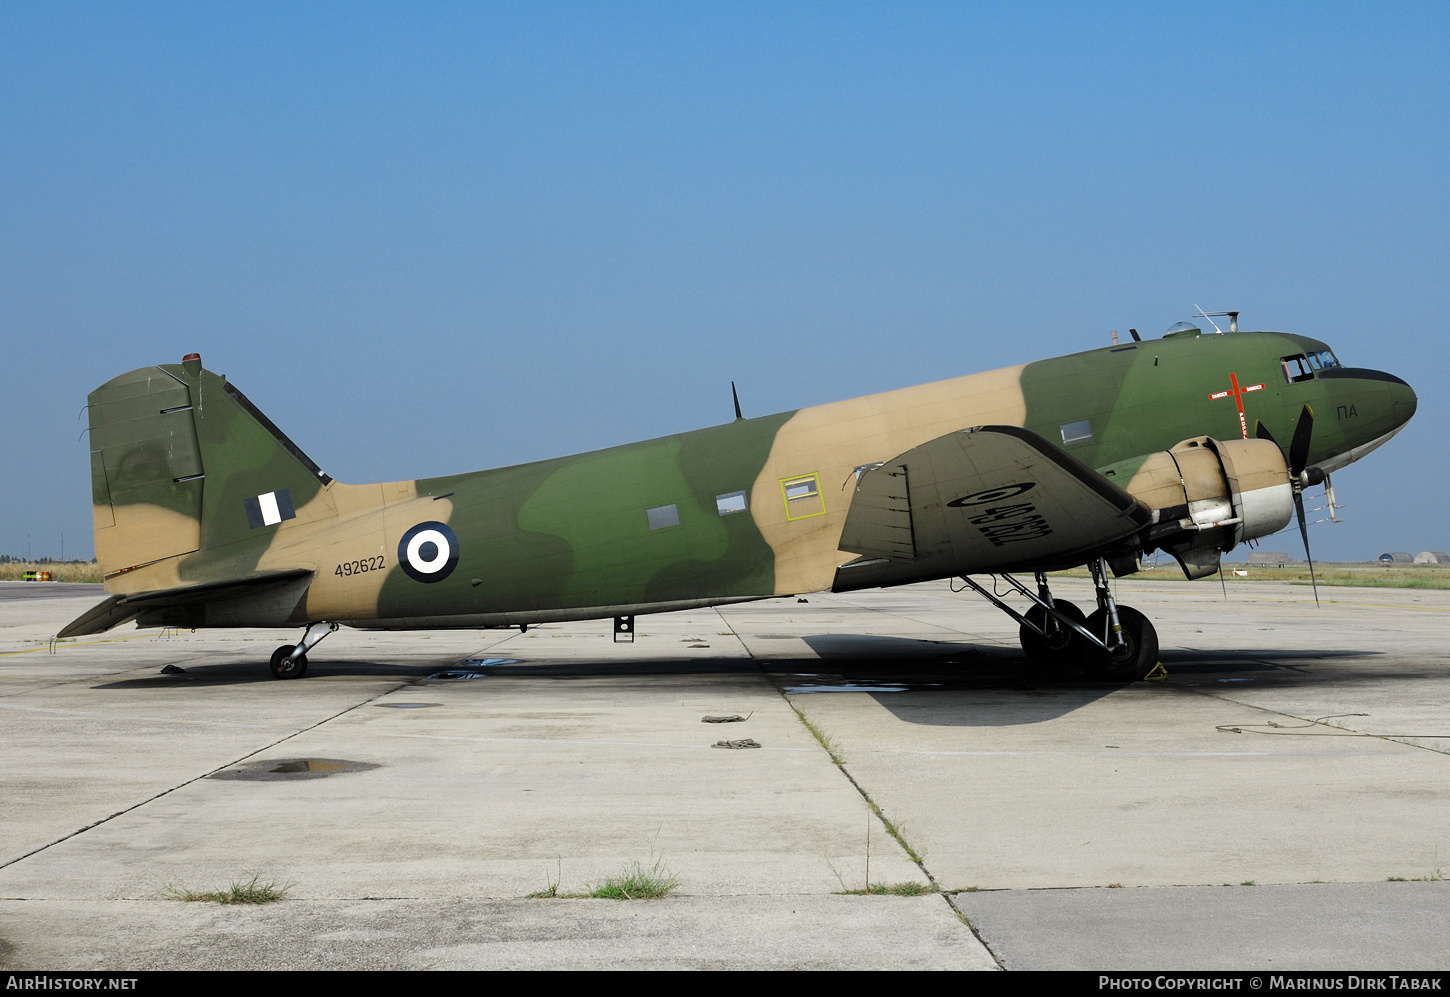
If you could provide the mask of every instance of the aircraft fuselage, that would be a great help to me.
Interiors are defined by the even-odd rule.
[[[1282,442],[1291,438],[1306,403],[1316,414],[1310,461],[1333,472],[1396,433],[1415,411],[1415,392],[1393,375],[1338,366],[1324,342],[1278,332],[1177,336],[1128,344],[732,423],[579,455],[465,474],[370,485],[346,485],[321,475],[282,474],[271,457],[223,478],[206,467],[198,549],[134,566],[101,557],[110,592],[132,594],[221,581],[250,572],[312,572],[295,608],[269,623],[341,620],[357,626],[397,628],[477,627],[624,615],[829,589],[840,565],[856,557],[837,546],[860,472],[936,438],[977,425],[1024,426],[1124,487],[1147,455],[1200,435],[1229,440],[1252,434],[1258,419]],[[196,404],[201,454],[230,431]],[[202,398],[210,373],[162,367]],[[98,553],[107,514],[97,503]]]

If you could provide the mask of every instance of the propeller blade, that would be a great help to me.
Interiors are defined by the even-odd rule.
[[[1296,489],[1293,496],[1299,527],[1311,573],[1311,581],[1315,596],[1316,606],[1320,605],[1317,590],[1317,580],[1314,569],[1314,565],[1307,532],[1307,526],[1301,490]]]
[[[1290,465],[1291,473],[1296,479],[1302,473],[1307,465],[1314,420],[1314,415],[1311,407],[1305,403],[1296,426],[1290,446]]]
[[[1255,422],[1255,437],[1259,439],[1267,440],[1277,445],[1277,441],[1270,432],[1268,428],[1261,421],[1256,419]]]

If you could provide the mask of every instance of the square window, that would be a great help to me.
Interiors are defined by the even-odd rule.
[[[745,492],[741,490],[716,496],[718,515],[723,516],[746,511],[748,507]]]
[[[651,531],[680,525],[677,504],[673,504],[647,509],[647,520]]]
[[[786,510],[787,520],[794,520],[823,515],[826,511],[819,487],[818,476],[813,474],[781,479],[781,484]]]
[[[790,501],[812,497],[818,493],[817,479],[812,478],[790,482],[785,485],[786,498]]]
[[[1063,424],[1060,427],[1063,444],[1069,445],[1092,440],[1093,436],[1089,419]]]

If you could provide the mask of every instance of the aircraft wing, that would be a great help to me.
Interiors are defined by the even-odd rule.
[[[884,560],[919,575],[901,562],[920,567],[931,561],[932,576],[1062,567],[1079,564],[1150,523],[1150,512],[1119,486],[1035,433],[1013,426],[982,426],[941,436],[860,475],[840,540],[840,549],[866,555],[860,566],[879,566],[861,575],[897,575]]]
[[[313,572],[307,568],[281,571],[261,572],[246,577],[132,595],[112,595],[67,625],[57,634],[57,638],[98,634],[128,621],[149,610],[171,610],[181,612],[175,623],[185,626],[189,619],[186,611],[245,599],[249,607],[262,602],[262,609],[281,613],[279,625],[285,625],[286,615],[295,606],[305,584],[310,582]],[[268,599],[278,600],[276,608],[265,605]],[[199,623],[205,616],[196,618]]]

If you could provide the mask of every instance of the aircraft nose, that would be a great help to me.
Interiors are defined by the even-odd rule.
[[[1391,429],[1398,429],[1407,423],[1417,410],[1418,398],[1412,387],[1400,377],[1386,372],[1367,369],[1354,370],[1354,375],[1361,380],[1383,382],[1390,402],[1390,413]]]
[[[1410,420],[1417,411],[1418,401],[1416,393],[1408,383],[1392,375],[1384,375],[1392,380],[1391,388],[1392,406],[1392,418],[1396,428],[1402,426]]]
[[[1418,398],[1412,387],[1400,377],[1386,372],[1365,368],[1331,367],[1321,371],[1319,376],[1332,384],[1331,394],[1337,404],[1338,420],[1353,419],[1353,424],[1346,423],[1347,443],[1358,445],[1399,429],[1411,419],[1417,410]]]
[[[1382,382],[1389,398],[1392,428],[1397,429],[1407,423],[1417,410],[1418,398],[1412,387],[1400,377],[1386,372],[1368,369],[1351,369],[1347,372],[1353,377],[1363,381]]]

